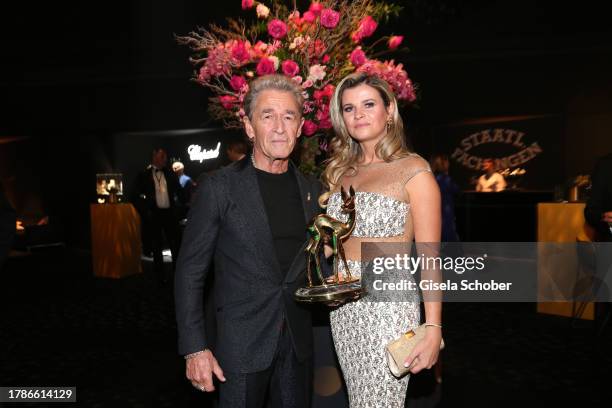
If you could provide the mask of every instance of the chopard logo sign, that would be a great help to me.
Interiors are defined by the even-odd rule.
[[[219,158],[219,153],[221,142],[218,142],[215,149],[204,149],[199,145],[190,145],[187,150],[191,161],[198,161],[201,163],[205,160]]]
[[[510,129],[487,129],[480,132],[474,133],[461,140],[459,148],[457,146],[451,156],[456,162],[470,169],[479,170],[482,168],[481,162],[487,157],[482,157],[471,154],[471,149],[480,145],[494,143],[499,143],[513,146],[519,151],[506,157],[493,158],[496,168],[500,169],[517,167],[531,160],[543,151],[536,141],[527,146],[523,140],[526,133]]]

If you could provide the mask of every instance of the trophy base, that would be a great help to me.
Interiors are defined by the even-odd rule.
[[[295,292],[295,299],[300,302],[311,303],[323,303],[353,299],[357,299],[362,293],[361,283],[359,279],[348,282],[336,283],[300,288]]]

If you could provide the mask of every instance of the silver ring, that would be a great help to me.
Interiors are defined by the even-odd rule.
[[[204,386],[198,384],[194,384],[192,383],[193,386],[200,391],[204,392],[206,391]]]

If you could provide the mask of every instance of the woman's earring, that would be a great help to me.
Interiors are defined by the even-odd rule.
[[[393,122],[392,118],[388,118],[387,122],[386,123],[386,129],[388,133],[390,131],[392,126],[393,126]]]

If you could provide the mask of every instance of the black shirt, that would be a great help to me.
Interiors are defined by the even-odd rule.
[[[283,275],[287,273],[295,257],[306,238],[306,222],[301,198],[296,178],[294,173],[290,168],[287,172],[280,174],[272,174],[255,168],[259,187],[270,227],[278,261]]]

